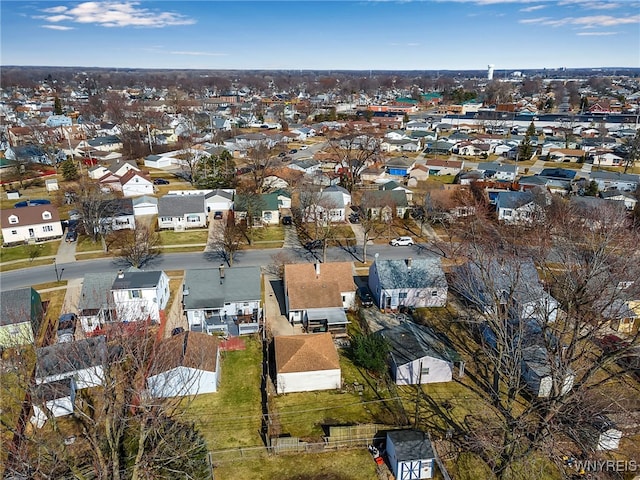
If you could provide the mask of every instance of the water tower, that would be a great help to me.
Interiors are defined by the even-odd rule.
[[[494,69],[494,65],[493,64],[489,64],[488,67],[487,75],[487,79],[490,81],[493,80]]]

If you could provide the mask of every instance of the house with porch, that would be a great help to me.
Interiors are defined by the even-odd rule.
[[[426,258],[414,259],[410,257],[406,259],[376,259],[369,269],[368,285],[371,291],[377,306],[384,311],[394,311],[402,307],[441,307],[446,305],[447,300],[448,284],[439,258]]]
[[[206,228],[208,221],[208,217],[205,208],[205,195],[176,195],[168,194],[158,198],[158,225],[160,229],[173,229],[177,231],[183,231],[190,228]]]
[[[118,274],[111,272],[105,273],[85,273],[77,306],[78,318],[84,334],[89,334],[104,329],[105,326],[116,320],[116,309],[111,288]]]
[[[129,271],[119,271],[112,285],[111,289],[117,318],[119,322],[135,322],[149,320],[154,323],[160,323],[161,312],[165,309],[169,299],[169,277],[162,271],[144,271],[133,269]]]
[[[354,307],[356,287],[354,279],[354,267],[352,262],[313,263],[287,264],[284,268],[284,281],[286,314],[291,324],[300,324],[309,333],[328,332],[339,334],[345,333],[348,322],[345,311]]]
[[[184,311],[190,331],[211,334],[215,333],[235,336],[256,333],[259,329],[262,315],[261,294],[262,276],[259,267],[240,267],[226,268],[222,265],[216,268],[186,270],[185,274],[182,293],[182,302]]]

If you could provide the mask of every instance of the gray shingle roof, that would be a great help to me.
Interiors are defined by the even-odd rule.
[[[534,198],[532,193],[529,191],[519,192],[521,191],[504,191],[498,193],[496,200],[496,205],[500,208],[507,208],[516,209],[532,202]]]
[[[160,281],[161,276],[163,272],[161,271],[135,271],[133,272],[125,272],[116,276],[112,286],[112,290],[145,288],[155,288]]]
[[[37,349],[36,378],[40,379],[53,375],[60,375],[74,372],[91,367],[105,364],[107,357],[106,336],[96,336],[73,342],[55,344],[45,347]]]
[[[440,260],[436,258],[424,258],[420,259],[411,259],[411,268],[408,260],[378,259],[374,262],[376,267],[380,281],[381,288],[386,289],[411,288],[434,288],[447,287],[447,283],[445,275],[442,269]]]
[[[222,308],[225,302],[253,301],[261,299],[261,276],[259,267],[235,267],[224,269],[224,282],[220,284],[220,273],[218,268],[188,270],[185,272],[184,287],[189,293],[184,296],[184,309]]]
[[[99,310],[105,307],[109,307],[113,308],[114,304],[111,292],[111,288],[116,277],[116,273],[89,273],[85,275],[82,286],[80,298],[78,304],[78,311],[82,312],[86,310]]]
[[[38,314],[38,312],[32,312],[32,305],[36,302],[40,302],[39,294],[35,290],[30,287],[25,287],[12,290],[7,290],[0,292],[0,326],[3,326],[27,322],[32,320],[33,316]]]
[[[456,362],[461,360],[460,356],[453,348],[449,340],[427,327],[410,322],[404,322],[399,325],[381,330],[380,333],[389,343],[391,348],[391,355],[396,365],[403,365],[427,356],[451,362]]]
[[[158,215],[161,217],[174,217],[178,216],[182,217],[186,214],[190,214],[205,213],[205,195],[166,195],[159,198],[158,205]]]
[[[398,461],[422,460],[433,459],[434,455],[433,447],[428,437],[424,432],[413,430],[398,430],[388,432],[387,436],[392,442],[395,447],[396,456]]]

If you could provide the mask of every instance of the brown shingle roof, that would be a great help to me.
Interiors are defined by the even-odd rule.
[[[274,338],[275,346],[276,368],[278,373],[284,373],[303,372],[323,370],[334,370],[340,368],[339,359],[337,351],[330,333],[323,333],[319,334],[315,334],[284,336],[277,336]]]
[[[49,203],[48,205],[35,205],[24,207],[11,209],[1,210],[0,213],[1,228],[16,227],[30,225],[47,224],[60,221],[58,209]],[[9,217],[13,215],[18,216],[18,222],[13,224],[9,223]],[[43,212],[48,212],[51,214],[51,218],[45,219],[43,217]]]
[[[194,332],[186,332],[173,336],[161,342],[156,353],[155,359],[151,374],[152,375],[167,371],[180,366],[215,372],[217,367],[216,362],[218,346],[218,341],[216,337],[204,333]]]
[[[310,263],[290,264],[285,265],[285,287],[289,301],[289,308],[293,310],[312,308],[338,307],[343,305],[341,292],[352,292],[356,289],[353,277],[354,273],[353,262],[329,262],[314,265]],[[320,274],[316,275],[316,265],[318,266]]]

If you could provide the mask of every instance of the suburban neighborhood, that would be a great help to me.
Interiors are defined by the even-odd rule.
[[[51,68],[51,73],[7,71],[0,91],[1,253],[0,307],[2,478],[113,478],[117,478],[450,479],[633,479],[640,457],[640,82],[637,69],[628,74],[574,71],[514,72],[498,80],[482,71],[439,77],[371,74],[366,84],[347,72],[247,75],[186,73],[179,83],[152,70],[126,74]]]

